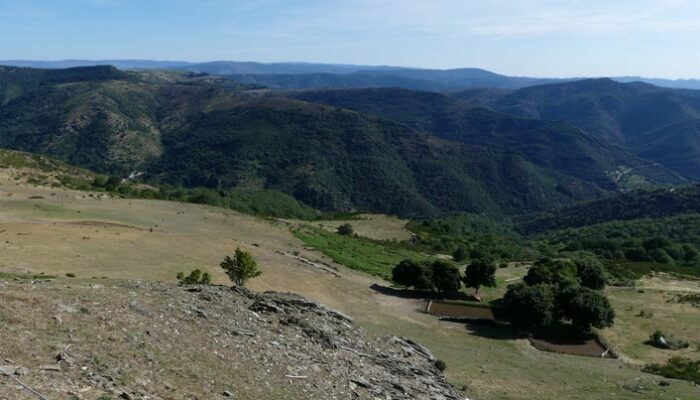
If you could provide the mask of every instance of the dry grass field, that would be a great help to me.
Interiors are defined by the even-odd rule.
[[[700,336],[697,331],[700,326],[700,307],[675,302],[676,294],[697,292],[700,287],[700,281],[682,281],[662,276],[642,280],[639,287],[634,289],[609,289],[609,296],[618,313],[615,326],[605,331],[605,336],[625,357],[630,363],[645,364],[650,362],[663,363],[672,355],[700,360]],[[656,330],[691,343],[689,348],[674,351],[659,349],[644,343]]]
[[[356,219],[344,221],[343,220],[315,221],[309,224],[323,228],[334,233],[341,224],[348,223],[353,227],[355,233],[360,236],[380,240],[396,240],[398,241],[410,239],[412,233],[405,228],[408,221],[392,216],[373,214],[359,214]]]
[[[263,270],[264,275],[251,282],[251,288],[258,291],[271,290],[295,292],[323,303],[351,316],[363,327],[374,333],[408,336],[425,345],[446,362],[448,376],[457,388],[464,387],[470,398],[487,400],[500,399],[700,399],[700,389],[686,382],[672,381],[670,386],[659,386],[660,377],[639,372],[638,363],[662,358],[666,355],[638,346],[637,341],[649,335],[651,326],[662,328],[691,311],[687,307],[663,302],[665,293],[613,291],[612,298],[620,316],[619,324],[606,335],[635,361],[607,360],[547,353],[534,349],[526,340],[516,339],[484,326],[442,322],[420,311],[423,302],[384,295],[370,288],[375,284],[387,285],[381,280],[335,265],[319,252],[308,249],[290,233],[288,222],[263,220],[217,208],[169,202],[101,198],[98,194],[18,184],[7,170],[0,170],[0,271],[55,274],[67,281],[66,273],[74,273],[79,281],[101,278],[157,280],[173,282],[177,272],[199,268],[212,273],[217,283],[226,283],[217,263],[238,246],[253,253]],[[376,234],[375,238],[401,238],[401,223],[395,220],[374,218],[353,223],[358,234]],[[678,336],[693,340],[691,328],[700,326],[700,317],[695,313],[683,320]],[[645,322],[626,314],[625,307],[632,306],[635,314],[641,306],[654,310],[654,316]],[[309,265],[299,258],[327,263],[338,270],[339,276]],[[522,275],[520,267],[501,271],[501,281]],[[668,317],[656,307],[681,307]],[[389,223],[386,229],[374,227]]]

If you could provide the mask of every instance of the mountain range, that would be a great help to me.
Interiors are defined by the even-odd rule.
[[[523,117],[564,121],[596,136],[610,141],[641,157],[661,164],[684,176],[696,180],[700,179],[700,91],[671,89],[636,82],[625,84],[608,79],[595,79],[535,86],[514,91],[472,90],[454,94],[458,98],[506,113]]]
[[[695,91],[663,89],[641,83],[624,84],[601,80],[553,83],[515,90],[496,88],[444,93],[392,88],[311,90],[282,91],[237,83],[228,78],[194,71],[127,71],[108,66],[59,69],[0,67],[0,147],[44,154],[78,166],[125,177],[139,171],[147,182],[190,187],[276,189],[321,210],[382,212],[408,216],[426,216],[461,211],[501,215],[537,212],[630,189],[662,184],[683,184],[697,179],[691,168],[699,157],[691,150],[680,167],[669,144],[679,135],[692,143],[692,120],[699,97]],[[688,128],[664,130],[666,139],[641,141],[647,134],[641,128],[656,132],[676,123]],[[550,102],[568,107],[570,112],[555,113],[546,106]],[[647,117],[659,106],[659,117],[648,123],[634,119]],[[582,107],[592,101],[599,107]],[[608,101],[612,95],[618,103]]]
[[[540,84],[570,81],[584,79],[583,77],[555,78],[516,77],[503,75],[477,68],[462,68],[441,70],[386,66],[379,66],[293,62],[268,63],[225,61],[199,62],[115,59],[113,60],[70,60],[48,61],[16,60],[0,60],[0,65],[39,68],[68,68],[85,66],[112,65],[121,69],[168,69],[230,76],[240,82],[282,89],[360,88],[377,87],[399,87],[416,90],[447,91],[475,88],[492,87],[516,89]],[[663,87],[675,88],[700,89],[700,79],[668,79],[622,76],[611,78],[621,83],[644,82]]]

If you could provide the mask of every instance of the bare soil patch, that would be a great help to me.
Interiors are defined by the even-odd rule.
[[[595,335],[589,336],[584,338],[566,337],[557,337],[550,334],[546,336],[536,336],[529,339],[532,345],[539,350],[572,355],[605,358],[616,358],[598,339]]]

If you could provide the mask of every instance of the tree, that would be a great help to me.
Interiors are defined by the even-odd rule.
[[[194,269],[190,274],[186,276],[183,272],[178,272],[177,277],[179,284],[186,285],[194,285],[211,284],[211,275],[207,272],[203,272],[198,269]]]
[[[466,287],[475,288],[475,294],[478,294],[479,288],[482,286],[491,287],[495,287],[497,283],[495,275],[496,271],[496,264],[490,259],[483,258],[481,259],[473,260],[466,268],[463,281]]]
[[[354,230],[352,226],[348,223],[345,223],[338,226],[337,231],[338,234],[346,236],[350,236],[354,234]]]
[[[509,321],[515,326],[525,329],[534,329],[550,326],[554,320],[555,312],[555,296],[551,285],[541,284],[531,286],[523,284],[518,284],[509,286],[502,303],[504,314]]]
[[[392,269],[392,281],[399,285],[407,287],[413,287],[419,290],[433,290],[432,275],[432,268],[428,265],[407,259],[402,261]]]
[[[117,189],[121,183],[121,179],[119,177],[115,176],[109,176],[104,185],[104,188],[108,191],[113,191]]]
[[[615,316],[614,310],[608,300],[602,292],[585,287],[579,287],[571,295],[566,304],[562,304],[565,317],[570,319],[573,325],[583,332],[589,332],[592,326],[598,328],[603,328],[612,326]]]
[[[468,256],[468,250],[463,246],[459,246],[453,253],[452,257],[454,262],[460,262],[465,260]]]
[[[601,262],[593,257],[587,257],[585,258],[577,259],[575,263],[577,267],[577,276],[582,286],[597,290],[603,290],[606,284],[606,278],[604,268]]]
[[[107,182],[107,178],[103,176],[99,176],[99,175],[95,177],[92,183],[93,186],[95,187],[104,188]]]
[[[220,265],[235,285],[243,287],[249,279],[254,278],[262,274],[257,265],[257,263],[251,254],[245,251],[240,250],[240,248],[236,248],[234,257],[226,256]]]
[[[461,286],[461,281],[459,271],[456,267],[445,261],[441,260],[437,260],[432,263],[432,282],[435,289],[443,293],[458,292]]]
[[[531,285],[546,284],[566,286],[576,281],[576,268],[573,262],[562,260],[545,259],[537,261],[529,270],[523,279],[526,284]]]

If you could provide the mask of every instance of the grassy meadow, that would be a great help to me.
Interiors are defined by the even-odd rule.
[[[339,236],[330,229],[314,227],[300,229],[297,223],[260,219],[219,208],[164,201],[118,199],[105,198],[93,193],[30,185],[17,181],[4,170],[0,170],[0,270],[3,274],[54,275],[67,282],[74,279],[109,283],[101,277],[175,282],[175,273],[198,268],[212,273],[216,284],[228,283],[217,264],[237,247],[250,251],[258,260],[264,274],[250,283],[251,289],[296,292],[350,315],[360,325],[376,334],[408,336],[422,343],[447,364],[446,372],[452,383],[472,399],[644,399],[675,398],[687,400],[700,398],[700,389],[686,382],[666,379],[640,371],[643,363],[662,361],[671,354],[639,343],[655,329],[667,329],[679,337],[692,341],[695,349],[699,343],[693,329],[700,326],[700,311],[687,305],[665,302],[671,294],[689,290],[689,284],[665,283],[656,278],[643,283],[643,291],[610,289],[610,296],[618,312],[618,324],[603,334],[627,357],[620,360],[588,358],[540,352],[526,341],[490,327],[444,322],[422,312],[422,301],[385,295],[373,289],[374,285],[389,286],[384,279],[393,265],[404,258],[430,257],[395,246],[383,245],[381,241]],[[483,291],[487,299],[499,296],[507,282],[524,275],[524,267],[509,266],[498,270],[500,287]],[[338,270],[339,277],[303,262],[300,258],[330,265]],[[357,232],[372,231],[371,223],[383,225],[386,219],[376,218],[357,225]],[[642,308],[654,314],[645,319],[634,317]],[[661,380],[670,381],[670,386],[659,386]],[[397,229],[378,226],[376,231]],[[698,352],[692,349],[687,353],[695,357]]]

